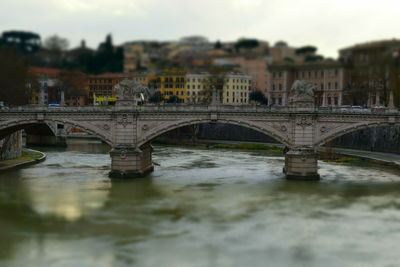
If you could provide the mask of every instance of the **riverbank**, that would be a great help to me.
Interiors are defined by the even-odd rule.
[[[23,149],[22,156],[14,159],[0,161],[0,173],[3,173],[12,170],[18,169],[35,164],[36,164],[45,160],[46,158],[46,154],[42,152],[36,150],[28,149],[24,148],[26,149]]]

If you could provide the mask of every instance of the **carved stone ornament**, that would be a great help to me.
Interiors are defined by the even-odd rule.
[[[296,119],[296,124],[300,126],[304,129],[305,127],[310,126],[313,124],[312,119],[311,117],[307,116],[303,116],[301,117]]]
[[[287,127],[284,125],[283,124],[280,128],[281,131],[286,132],[287,131]]]
[[[124,129],[129,123],[130,125],[130,123],[128,119],[128,115],[126,114],[122,114],[122,116],[118,121],[118,123],[123,125]]]
[[[147,131],[149,128],[149,126],[145,124],[145,125],[142,126],[142,129],[143,131]]]
[[[126,153],[128,152],[126,150],[122,150],[120,154],[120,158],[123,159],[125,159],[127,157]]]
[[[110,130],[110,126],[108,124],[104,124],[103,127],[104,130],[109,131]]]

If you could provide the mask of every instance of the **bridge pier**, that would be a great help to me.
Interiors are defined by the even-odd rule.
[[[320,178],[318,173],[318,169],[317,154],[313,148],[308,148],[301,147],[299,148],[293,148],[288,151],[285,155],[285,162],[284,173],[286,174],[286,178],[290,180],[319,180]]]
[[[110,152],[111,160],[111,170],[108,177],[115,178],[132,178],[143,177],[152,172],[154,168],[152,161],[152,153],[153,149],[150,144],[146,144],[140,148],[136,148],[132,146],[128,146],[124,145],[114,147]]]

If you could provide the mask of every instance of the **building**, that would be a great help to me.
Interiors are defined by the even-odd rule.
[[[349,74],[348,86],[349,90],[347,96],[350,103],[359,105],[376,106],[389,103],[390,95],[394,93],[394,100],[398,106],[400,102],[400,40],[396,39],[386,40],[376,41],[359,44],[339,50],[340,59]]]
[[[220,100],[223,104],[249,104],[249,94],[251,89],[251,85],[252,81],[251,76],[247,75],[237,74],[228,73],[215,75],[207,73],[202,73],[200,74],[186,74],[186,80],[187,100],[185,103],[195,104],[204,102],[204,93],[207,91],[212,93],[212,87],[222,87],[222,92]]]
[[[251,76],[252,82],[251,86],[251,90],[258,90],[266,94],[266,86],[267,82],[266,80],[267,70],[267,66],[269,61],[269,57],[256,57],[234,56],[222,56],[224,57],[219,57],[214,60],[214,65],[222,67],[226,67],[245,74]]]
[[[148,86],[150,81],[153,76],[145,73],[106,73],[98,75],[92,75],[88,76],[88,88],[89,96],[88,103],[94,104],[94,96],[104,98],[111,97],[115,97],[114,87],[119,83],[125,79],[132,80],[143,85]]]
[[[168,101],[172,96],[178,97],[181,102],[187,103],[187,90],[185,85],[186,71],[180,70],[168,70],[158,75],[160,83],[160,88],[159,90],[164,99],[164,100]]]
[[[316,106],[340,106],[343,102],[343,93],[346,83],[346,73],[344,67],[339,61],[327,60],[326,61],[322,61],[306,63],[279,63],[273,64],[268,67],[267,86],[267,96],[271,104],[287,106],[289,94],[293,83],[296,80],[301,80],[314,84],[317,90],[314,92],[315,96],[315,102]]]
[[[88,101],[91,105],[92,104],[94,100],[94,96],[100,97],[104,97],[108,96],[109,97],[114,96],[113,87],[121,81],[129,78],[129,75],[120,73],[103,73],[105,74],[96,75],[92,75],[88,76],[88,86],[89,96]]]
[[[31,97],[30,104],[36,104],[47,105],[50,103],[55,103],[60,104],[63,100],[63,94],[60,90],[60,86],[58,77],[61,72],[61,69],[49,68],[31,67],[30,71],[37,80],[32,82],[28,83],[28,86],[31,91]],[[34,86],[34,83],[36,83],[38,87]]]
[[[223,93],[222,104],[249,104],[249,95],[251,91],[252,77],[248,75],[238,74],[227,74],[225,77],[225,81],[223,89]]]

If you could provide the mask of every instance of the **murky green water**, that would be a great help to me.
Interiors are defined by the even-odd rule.
[[[372,166],[319,163],[322,182],[291,182],[284,179],[282,174],[283,158],[269,156],[261,152],[198,149],[160,146],[155,148],[154,160],[161,164],[149,178],[126,181],[112,181],[107,178],[110,162],[107,147],[95,141],[81,141],[73,142],[65,151],[48,151],[48,159],[41,164],[0,176],[0,266],[178,266],[241,266],[400,266],[400,177],[396,171]]]

